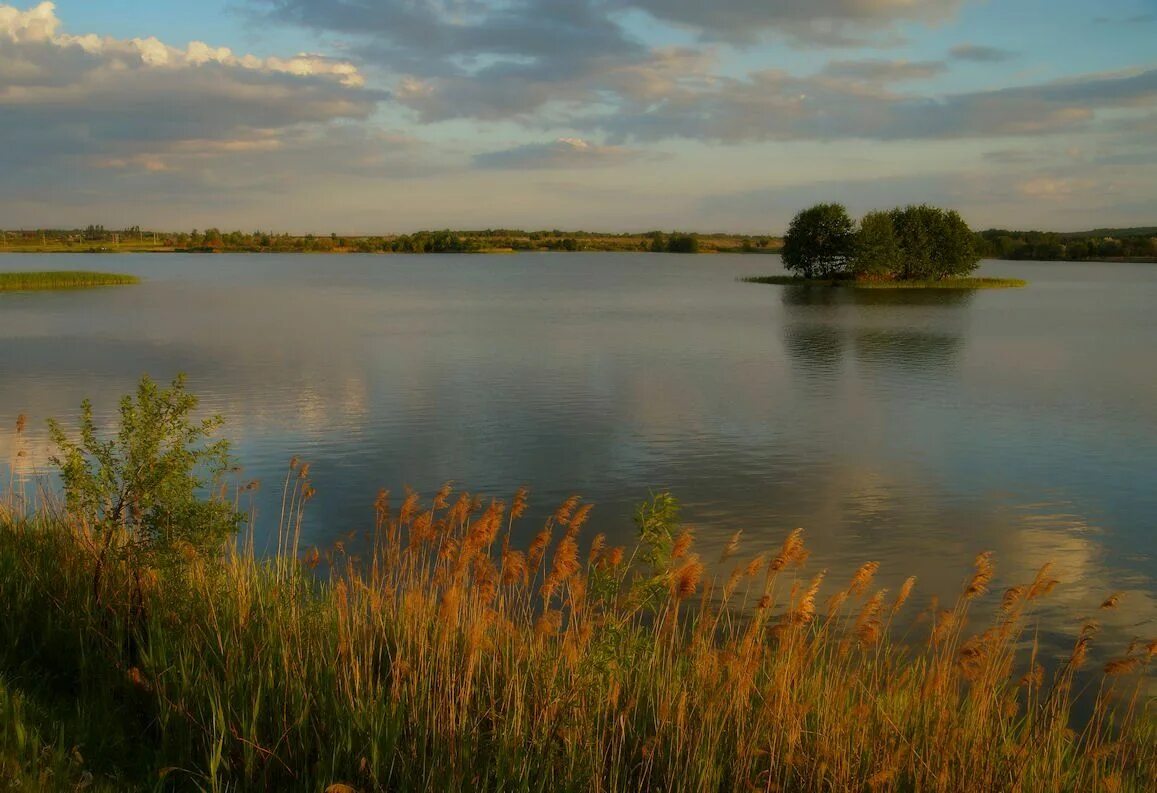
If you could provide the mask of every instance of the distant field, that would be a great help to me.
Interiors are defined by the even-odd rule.
[[[824,287],[838,287],[860,289],[985,289],[1018,288],[1027,286],[1029,282],[1019,279],[995,278],[965,278],[934,280],[890,281],[876,281],[841,279],[809,279],[796,276],[763,276],[743,279],[745,282],[776,285],[790,285]]]
[[[62,271],[60,272],[26,272],[0,273],[0,291],[14,291],[81,288],[134,284],[141,282],[138,277],[130,275],[80,271]]]

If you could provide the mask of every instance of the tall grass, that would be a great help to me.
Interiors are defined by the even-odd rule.
[[[88,288],[100,286],[138,284],[141,278],[129,275],[82,271],[48,271],[46,272],[0,272],[0,291],[16,291],[50,289]]]
[[[678,527],[672,500],[662,496],[640,512],[638,548],[610,547],[603,536],[583,538],[590,510],[575,497],[562,504],[524,548],[513,544],[528,498],[520,491],[508,505],[442,489],[428,501],[409,491],[395,509],[381,493],[368,537],[346,537],[326,551],[300,548],[301,513],[313,495],[306,466],[295,466],[287,478],[277,555],[259,559],[251,536],[211,558],[190,552],[181,564],[141,572],[102,551],[106,541],[50,504],[31,515],[0,511],[0,668],[73,705],[68,728],[57,747],[79,744],[92,774],[117,788],[233,790],[394,790],[555,791],[667,790],[1144,791],[1157,776],[1157,725],[1143,692],[1156,644],[1136,644],[1096,677],[1088,718],[1074,720],[1078,676],[1097,632],[1086,623],[1063,662],[1048,670],[1031,629],[1034,610],[1056,583],[1046,566],[1032,579],[997,592],[993,557],[981,553],[954,603],[919,606],[914,578],[892,593],[875,587],[872,562],[833,587],[809,560],[803,532],[792,532],[774,547],[747,549],[738,534],[717,559],[698,556],[693,535]]]

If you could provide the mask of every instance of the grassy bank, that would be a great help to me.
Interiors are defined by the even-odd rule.
[[[0,291],[50,290],[55,289],[89,288],[103,286],[137,284],[141,279],[135,276],[118,274],[80,271],[47,271],[45,272],[0,272]]]
[[[1090,623],[1073,640],[1072,655],[1048,668],[1032,639],[1033,611],[1055,584],[1047,569],[996,596],[992,557],[981,554],[956,603],[922,605],[913,580],[891,594],[873,586],[875,564],[828,588],[797,531],[772,548],[748,548],[737,536],[720,559],[701,560],[666,496],[641,509],[638,548],[610,548],[600,536],[582,541],[589,510],[576,499],[563,503],[526,548],[510,547],[527,502],[520,493],[509,506],[443,490],[428,502],[409,492],[396,510],[379,497],[375,525],[363,542],[320,552],[297,548],[301,509],[312,496],[307,467],[295,467],[287,481],[286,514],[275,559],[256,559],[250,543],[211,556],[189,551],[180,563],[141,569],[126,561],[132,537],[81,525],[53,507],[25,517],[12,507],[0,516],[0,696],[0,782],[52,778],[64,789],[80,773],[113,790],[322,790],[339,783],[357,790],[898,790],[969,791],[1144,790],[1157,772],[1157,731],[1151,705],[1140,694],[1155,645],[1132,647],[1099,678],[1091,717],[1081,727],[1073,720],[1074,682],[1096,630]]]
[[[796,286],[836,287],[862,289],[986,289],[1019,288],[1027,286],[1028,282],[1020,279],[967,277],[936,280],[862,280],[843,278],[837,279],[809,278],[785,275],[783,276],[767,276],[744,278],[745,282],[762,284]]]

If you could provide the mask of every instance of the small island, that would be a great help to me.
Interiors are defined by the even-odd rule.
[[[840,203],[818,204],[799,213],[792,221],[784,240],[782,255],[784,266],[792,275],[755,277],[742,280],[753,283],[882,289],[982,289],[1022,287],[1028,282],[1018,279],[971,277],[982,258],[975,235],[956,211],[923,205],[871,212],[856,225]]]
[[[783,276],[757,276],[740,279],[744,282],[749,283],[792,286],[841,287],[860,289],[991,289],[1018,288],[1027,286],[1028,282],[1022,279],[973,277],[932,280],[881,280],[859,279],[852,277],[830,278],[808,278],[800,276],[785,275]]]
[[[141,279],[132,275],[83,271],[46,271],[44,272],[16,272],[0,273],[0,291],[20,291],[74,289],[106,286],[138,284]]]

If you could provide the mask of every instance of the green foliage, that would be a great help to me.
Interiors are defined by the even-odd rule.
[[[661,606],[667,592],[673,549],[679,524],[680,508],[678,501],[670,492],[663,492],[642,503],[636,510],[634,518],[639,539],[638,558],[643,565],[631,588],[631,598],[643,608],[653,611]]]
[[[634,520],[641,545],[641,560],[645,562],[656,572],[666,572],[669,566],[676,531],[679,524],[680,507],[676,498],[670,492],[663,492],[640,504],[635,513]]]
[[[806,277],[831,277],[844,271],[853,254],[855,238],[854,225],[844,206],[837,204],[819,204],[797,214],[791,223],[784,240],[783,259],[785,267]]]
[[[82,288],[113,285],[139,284],[140,280],[137,276],[83,271],[49,271],[47,272],[18,272],[0,273],[0,291],[18,291],[44,289],[59,289]]]
[[[697,236],[693,234],[674,234],[668,239],[666,249],[670,253],[689,254],[694,254],[699,252],[699,240]]]
[[[852,267],[853,271],[857,277],[884,277],[895,273],[902,267],[902,255],[896,239],[894,226],[891,214],[887,212],[871,212],[861,220],[860,229],[856,237],[855,256]]]
[[[964,276],[975,270],[981,258],[976,248],[973,234],[958,212],[925,205],[918,205],[894,210],[890,213],[896,242],[900,252],[901,262],[895,276],[902,279],[938,279]]]
[[[1127,229],[1100,229],[1088,232],[1062,233],[992,229],[976,234],[976,244],[984,256],[995,258],[1017,260],[1062,261],[1108,260],[1117,258],[1136,259],[1157,259],[1157,229],[1150,227]]]
[[[120,403],[120,426],[114,437],[103,438],[96,425],[90,401],[83,402],[78,440],[73,441],[57,421],[49,421],[50,435],[58,450],[51,462],[59,469],[70,514],[94,529],[108,534],[121,529],[127,538],[125,549],[154,563],[182,549],[211,549],[238,531],[242,518],[231,503],[206,495],[205,488],[217,485],[231,465],[227,441],[207,442],[223,422],[219,417],[193,420],[198,399],[186,391],[184,377],[179,375],[168,389],[162,389],[147,376],[141,379],[135,398],[127,395]]]
[[[862,279],[936,280],[966,276],[978,267],[980,256],[973,233],[957,212],[924,205],[912,206],[887,212],[872,212],[864,217],[857,232],[853,232],[852,223],[843,207],[837,204],[821,204],[799,213],[792,222],[784,243],[783,260],[787,270],[810,279],[837,279],[848,271]]]

